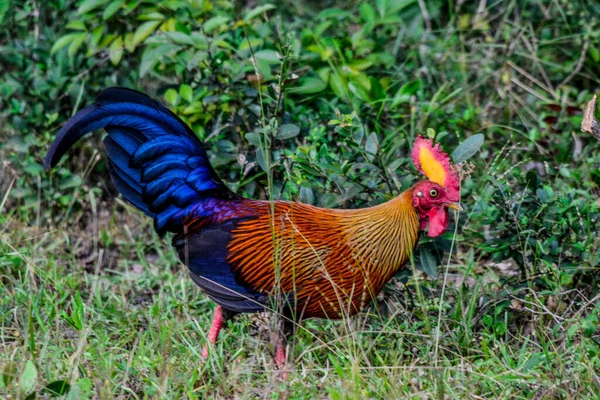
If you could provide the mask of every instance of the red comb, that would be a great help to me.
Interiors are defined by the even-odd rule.
[[[459,196],[460,188],[460,179],[456,171],[456,167],[451,163],[449,155],[441,149],[439,143],[434,145],[432,139],[428,139],[422,136],[418,136],[414,144],[411,155],[415,166],[419,172],[427,177],[430,181],[438,184],[444,187],[450,192],[455,192]]]

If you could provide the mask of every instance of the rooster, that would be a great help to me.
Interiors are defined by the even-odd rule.
[[[441,236],[449,224],[449,209],[460,210],[460,176],[448,157],[433,140],[417,137],[411,154],[416,167],[426,178],[388,202],[369,208],[350,210],[321,208],[297,202],[250,200],[232,192],[217,176],[200,141],[185,123],[158,102],[139,92],[122,88],[109,88],[100,93],[93,104],[79,111],[60,130],[45,159],[46,169],[55,166],[68,149],[87,133],[102,128],[107,132],[104,142],[113,182],[124,198],[152,219],[157,234],[174,233],[172,243],[194,282],[217,304],[202,355],[208,356],[208,345],[216,342],[224,321],[239,313],[252,313],[270,310],[279,303],[286,319],[296,321],[308,318],[339,318],[359,312],[409,260],[422,231],[428,227],[428,236]],[[280,339],[274,358],[278,367],[283,367],[286,361],[285,346]]]

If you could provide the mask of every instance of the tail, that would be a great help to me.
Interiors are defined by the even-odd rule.
[[[183,221],[193,212],[196,217],[208,216],[202,210],[203,200],[216,199],[233,199],[238,197],[228,189],[216,174],[201,143],[189,127],[174,114],[152,98],[133,90],[122,88],[109,88],[100,93],[93,104],[81,110],[66,123],[58,133],[45,158],[46,169],[54,167],[72,145],[89,132],[104,128],[108,134],[103,141],[111,168],[111,176],[117,188],[124,197],[137,208],[154,219],[155,228],[159,234],[169,231],[179,233],[183,232]]]

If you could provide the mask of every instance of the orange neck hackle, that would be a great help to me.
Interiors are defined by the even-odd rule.
[[[378,291],[409,259],[419,236],[420,223],[415,209],[412,204],[412,187],[395,198],[385,203],[372,207],[356,210],[350,210],[352,217],[345,217],[339,221],[344,228],[349,245],[354,249],[355,253],[361,257],[365,267],[372,273],[371,282],[372,289]]]

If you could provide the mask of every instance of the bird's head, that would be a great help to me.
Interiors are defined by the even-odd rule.
[[[415,166],[427,179],[416,184],[413,189],[412,196],[412,202],[419,216],[420,223],[423,230],[429,225],[428,236],[435,237],[440,235],[448,228],[449,220],[448,209],[462,210],[460,203],[460,177],[455,166],[451,164],[448,154],[441,150],[439,144],[433,145],[433,140],[419,136],[416,140],[412,152],[412,156]]]

